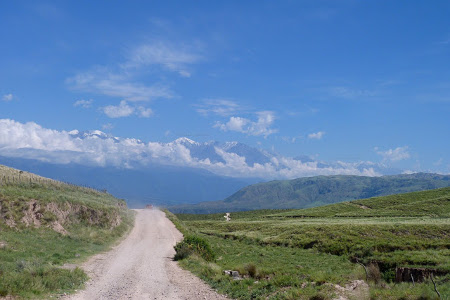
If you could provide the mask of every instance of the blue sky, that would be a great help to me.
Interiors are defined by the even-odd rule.
[[[33,122],[44,128],[59,132],[74,130],[101,130],[116,136],[166,143],[183,136],[199,141],[236,141],[291,157],[309,155],[321,160],[354,162],[363,161],[377,162],[405,170],[450,172],[450,18],[450,3],[446,1],[261,1],[113,1],[1,1],[0,8],[0,119],[9,119],[21,124]],[[3,148],[11,143],[4,137]]]

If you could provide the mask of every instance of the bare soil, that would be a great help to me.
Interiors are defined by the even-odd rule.
[[[81,266],[88,274],[90,278],[86,285],[86,289],[75,294],[63,297],[63,299],[167,299],[200,299],[217,300],[227,299],[226,297],[218,294],[200,279],[189,272],[180,268],[172,259],[175,253],[173,247],[176,243],[182,239],[182,235],[166,217],[164,213],[156,210],[137,210],[135,225],[129,235],[117,246],[108,252],[96,255]]]

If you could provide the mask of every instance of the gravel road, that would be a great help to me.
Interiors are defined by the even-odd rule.
[[[187,271],[181,269],[172,259],[174,252],[173,247],[177,241],[182,240],[182,235],[166,217],[164,213],[158,210],[136,210],[137,214],[134,227],[128,237],[110,251],[95,256],[81,266],[91,278],[86,285],[86,289],[75,294],[62,298],[66,299],[157,299],[206,299],[211,300],[228,298],[218,294],[202,281]]]

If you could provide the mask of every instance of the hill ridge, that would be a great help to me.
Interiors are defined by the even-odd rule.
[[[289,180],[276,180],[250,185],[245,187],[223,200],[219,201],[204,202],[193,205],[181,205],[170,207],[171,211],[178,213],[206,213],[253,210],[258,209],[283,209],[306,208],[347,201],[388,195],[440,188],[450,186],[450,175],[443,175],[432,173],[417,173],[413,174],[387,175],[379,177],[374,177],[350,175],[340,175],[305,177]]]

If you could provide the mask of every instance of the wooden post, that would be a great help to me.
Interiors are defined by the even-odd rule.
[[[365,270],[366,278],[366,282],[368,282],[368,273],[367,269],[364,264],[363,264],[359,262],[356,263],[361,264],[359,265],[363,266],[364,270]]]
[[[431,273],[430,277],[434,285],[434,289],[437,294],[439,298],[440,300],[441,298],[441,296],[437,289],[435,281],[433,279],[433,274]]]

